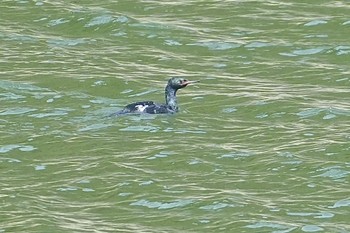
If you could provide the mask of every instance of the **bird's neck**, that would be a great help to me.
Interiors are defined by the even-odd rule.
[[[178,106],[177,104],[176,91],[178,91],[174,89],[168,85],[167,85],[165,89],[165,93],[166,105],[172,110],[176,112],[178,111]]]

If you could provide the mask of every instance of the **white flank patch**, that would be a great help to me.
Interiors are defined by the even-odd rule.
[[[137,110],[138,111],[142,112],[149,106],[147,105],[136,105],[135,107]]]

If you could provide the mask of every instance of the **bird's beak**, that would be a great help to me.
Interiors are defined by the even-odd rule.
[[[189,84],[201,82],[199,80],[191,81],[188,80],[182,83],[183,86],[184,84],[184,86]]]

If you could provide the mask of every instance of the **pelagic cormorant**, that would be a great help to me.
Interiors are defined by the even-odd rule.
[[[119,115],[131,113],[138,113],[159,114],[174,113],[178,112],[178,108],[176,94],[177,90],[185,87],[189,84],[198,82],[200,81],[190,81],[186,79],[178,77],[174,77],[169,79],[166,87],[165,88],[165,104],[159,104],[152,101],[146,101],[136,102],[125,106],[122,110],[115,113],[110,116]]]

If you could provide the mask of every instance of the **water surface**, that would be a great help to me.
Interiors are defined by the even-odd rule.
[[[317,4],[300,1],[178,1],[131,1],[120,2],[72,1],[58,2],[17,0],[1,2],[0,42],[0,141],[1,191],[0,232],[322,232],[349,232],[348,215],[350,206],[349,185],[350,170],[349,151],[350,84],[348,63],[350,54],[348,5],[346,1],[323,1]],[[110,118],[106,116],[133,101],[146,100],[163,101],[164,84],[170,76],[184,76],[202,82],[179,91],[180,114],[166,116],[133,116]]]

